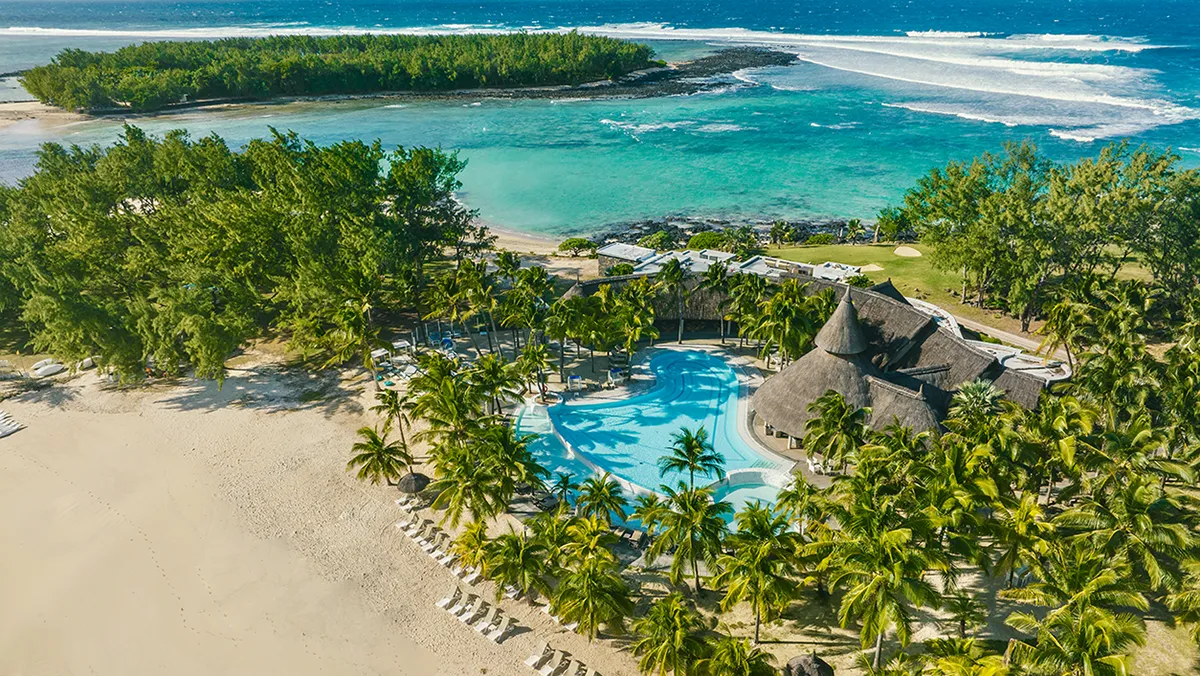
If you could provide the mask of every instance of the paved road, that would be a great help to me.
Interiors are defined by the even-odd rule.
[[[979,322],[954,315],[960,325],[969,329],[987,334],[1008,344],[1025,349],[1029,353],[1036,354],[1041,341],[1030,337],[1001,330]],[[1054,353],[1054,357],[1063,361],[1067,361],[1067,355],[1064,349],[1059,349]]]

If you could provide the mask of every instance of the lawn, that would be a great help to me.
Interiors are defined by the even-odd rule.
[[[938,270],[931,262],[930,247],[918,244],[907,245],[925,254],[920,257],[906,258],[894,254],[895,244],[848,245],[771,247],[766,251],[767,255],[804,263],[822,263],[828,261],[858,266],[878,265],[882,270],[863,273],[874,282],[882,282],[891,279],[893,283],[904,295],[933,303],[956,315],[1014,333],[1020,333],[1020,321],[997,312],[959,303],[958,293],[961,283],[958,273]]]

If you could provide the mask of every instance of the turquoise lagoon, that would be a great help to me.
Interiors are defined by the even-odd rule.
[[[652,389],[625,399],[600,402],[564,403],[550,407],[530,406],[523,411],[517,423],[518,432],[540,435],[530,446],[540,462],[553,472],[569,472],[582,479],[599,471],[610,471],[632,494],[654,491],[660,484],[675,485],[688,479],[687,475],[672,472],[660,477],[657,460],[669,451],[673,436],[682,427],[706,429],[715,450],[724,456],[728,482],[717,482],[716,497],[730,501],[735,509],[755,500],[773,503],[779,486],[786,481],[791,462],[771,454],[746,438],[744,390],[736,370],[721,357],[699,350],[664,349],[650,358],[649,365],[656,379]],[[712,483],[715,478],[696,477],[698,485]]]

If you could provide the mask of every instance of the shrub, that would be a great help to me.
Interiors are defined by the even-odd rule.
[[[859,288],[867,288],[872,286],[872,282],[868,276],[861,274],[848,277],[844,280],[848,285]]]
[[[637,243],[640,246],[657,250],[670,249],[674,242],[670,234],[666,230],[661,230],[641,238]]]
[[[688,243],[688,248],[697,250],[712,249],[720,249],[727,243],[727,239],[723,233],[715,231],[705,231],[697,233],[691,237]]]
[[[564,253],[568,253],[572,256],[578,256],[585,252],[591,254],[598,247],[595,243],[585,238],[579,237],[573,237],[565,240],[558,246],[558,251]]]
[[[618,263],[607,268],[604,272],[604,276],[611,277],[629,275],[634,272],[634,266],[630,263]]]
[[[837,240],[836,236],[830,233],[819,233],[809,236],[805,242],[806,245],[829,245],[836,244]]]

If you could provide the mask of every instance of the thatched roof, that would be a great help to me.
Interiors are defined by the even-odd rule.
[[[831,354],[844,356],[859,355],[867,350],[868,344],[848,289],[836,309],[816,336],[814,341],[816,346]]]
[[[916,391],[895,383],[868,377],[872,412],[870,418],[871,426],[877,430],[896,422],[917,432],[936,429],[939,423],[939,416],[926,399],[923,388]]]
[[[893,285],[891,277],[884,282],[869,287],[868,290],[885,296],[905,305],[911,305],[900,291]]]
[[[870,406],[871,400],[867,376],[882,376],[875,366],[863,358],[836,356],[817,347],[763,383],[754,394],[753,406],[757,414],[769,424],[793,437],[803,437],[805,423],[815,416],[807,407],[830,390],[840,393],[850,404],[858,407]]]
[[[788,661],[786,672],[787,676],[834,676],[835,672],[831,666],[813,653],[798,656]]]
[[[424,474],[416,473],[409,473],[402,477],[397,483],[398,488],[402,493],[414,494],[422,491],[430,484],[430,478]]]
[[[1046,381],[1037,376],[1014,369],[1004,369],[995,379],[993,384],[1005,393],[1005,397],[1027,409],[1032,410],[1037,408],[1041,392],[1046,386]]]
[[[911,368],[924,368],[942,366],[949,366],[948,372],[945,377],[949,389],[956,389],[963,384],[977,379],[995,370],[999,365],[993,355],[973,347],[945,329],[939,328],[910,349],[904,357],[903,362],[895,365]]]

